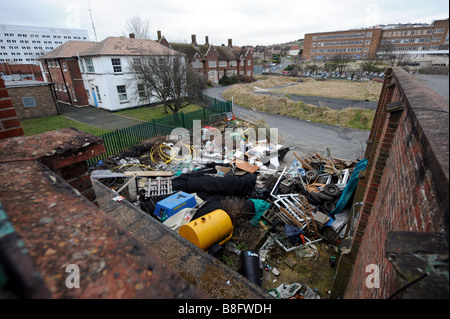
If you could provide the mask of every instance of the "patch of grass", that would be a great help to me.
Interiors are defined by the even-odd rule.
[[[164,110],[163,105],[158,105],[160,106],[144,107],[123,110],[116,112],[119,115],[126,116],[132,118],[146,121],[150,121],[154,119],[159,119],[173,114],[169,108],[168,110],[168,114],[163,113]],[[202,106],[196,104],[192,104],[180,110],[180,112],[187,113],[198,110],[202,109]]]
[[[382,83],[372,81],[364,82],[360,82],[336,80],[317,81],[313,80],[309,80],[276,90],[274,91],[279,91],[285,94],[291,94],[315,96],[320,96],[324,97],[348,99],[361,100],[378,101],[382,86]]]
[[[235,103],[241,106],[270,113],[284,115],[336,126],[370,130],[373,120],[375,112],[374,110],[351,108],[347,108],[343,110],[336,110],[325,107],[318,107],[289,99],[284,96],[280,97],[265,95],[255,94],[251,85],[246,85],[238,84],[231,87],[223,93],[223,97],[229,101],[233,97]]]
[[[21,125],[24,131],[25,135],[29,136],[46,132],[60,129],[73,127],[96,136],[98,136],[106,133],[110,131],[104,129],[88,125],[71,120],[61,115],[54,115],[40,118],[25,120],[21,121]]]

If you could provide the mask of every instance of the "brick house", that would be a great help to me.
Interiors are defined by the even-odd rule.
[[[75,106],[88,106],[89,102],[87,93],[83,83],[82,77],[78,61],[78,54],[94,45],[96,42],[80,41],[69,41],[58,47],[52,51],[40,57],[39,61],[45,80],[54,83],[54,89],[58,101]]]
[[[232,46],[232,39],[228,39],[228,46],[215,46],[209,43],[208,35],[205,38],[205,44],[199,45],[196,40],[196,35],[191,35],[191,44],[181,43],[174,43],[168,42],[166,38],[162,36],[160,31],[158,31],[158,43],[170,48],[186,55],[187,63],[196,71],[202,73],[207,80],[214,84],[218,84],[219,80],[225,75],[229,76],[240,75],[253,76],[253,57],[251,48],[237,48]]]

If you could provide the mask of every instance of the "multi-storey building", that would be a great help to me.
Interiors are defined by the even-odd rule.
[[[157,101],[149,101],[147,97],[141,93],[145,90],[140,83],[136,83],[130,63],[143,56],[156,56],[160,57],[175,56],[180,56],[181,54],[162,45],[152,40],[120,37],[109,37],[100,42],[69,41],[51,52],[39,58],[44,74],[48,80],[55,83],[54,88],[59,101],[78,106],[84,106],[89,105],[112,111],[143,105]]]
[[[442,51],[446,49],[448,55],[448,39],[449,19],[444,20],[437,20],[431,24],[411,24],[393,25],[381,26],[383,29],[380,46],[380,51],[387,45],[391,45],[394,52],[411,54],[414,55]]]
[[[339,31],[305,34],[303,57],[304,61],[313,60],[323,60],[331,58],[337,55],[345,55],[355,60],[373,58],[378,54],[382,54],[389,45],[390,52],[404,54],[408,54],[412,56],[423,56],[427,54],[448,54],[448,39],[449,19],[437,20],[430,24],[410,24],[378,25],[370,28]]]
[[[378,45],[381,37],[382,29],[378,28],[373,28],[371,29],[358,29],[342,31],[335,31],[309,34],[305,34],[303,56],[303,60],[325,60],[337,55],[345,55],[352,59],[362,59],[374,57],[376,54]]]
[[[246,47],[242,48],[232,46],[232,39],[228,39],[228,46],[215,46],[209,43],[208,35],[205,38],[205,44],[199,45],[196,40],[196,35],[191,36],[192,40],[190,44],[184,43],[170,43],[162,36],[160,31],[158,31],[158,41],[159,43],[185,55],[188,64],[196,71],[203,74],[205,78],[213,84],[217,84],[224,75],[230,76],[239,75],[253,76],[253,57],[251,48]]]
[[[89,41],[89,36],[87,30],[63,28],[42,27],[15,25],[0,24],[0,63],[21,64],[33,64],[38,65],[37,58],[49,52],[68,41],[74,40],[83,41]]]

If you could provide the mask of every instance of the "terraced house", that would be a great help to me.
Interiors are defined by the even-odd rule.
[[[191,43],[176,43],[168,42],[164,36],[161,36],[161,31],[158,31],[158,43],[186,55],[187,61],[195,71],[203,74],[205,78],[213,84],[217,84],[224,75],[230,76],[239,75],[253,76],[253,56],[250,48],[237,48],[232,46],[232,39],[228,39],[228,46],[215,46],[209,43],[209,37],[205,36],[205,43],[201,45],[197,43],[196,35],[191,36]]]

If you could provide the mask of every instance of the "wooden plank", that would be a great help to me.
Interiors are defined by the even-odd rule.
[[[303,168],[305,168],[307,170],[312,170],[312,167],[308,165],[308,163],[301,158],[294,152],[293,151],[294,156],[302,163]]]
[[[287,210],[282,207],[279,207],[280,211],[290,220],[297,226],[301,228],[303,228],[303,226],[300,221],[299,221],[290,214]]]
[[[169,177],[173,176],[173,173],[169,171],[126,171],[128,172],[124,172],[124,175],[128,177],[138,176],[145,177],[159,177],[157,176],[165,177]]]
[[[129,179],[124,185],[120,187],[121,188],[117,190],[117,193],[119,193],[132,182],[134,182],[136,179],[136,177],[133,177]]]
[[[256,165],[249,164],[248,162],[240,160],[235,160],[236,167],[244,171],[251,173],[255,173],[260,167]]]

